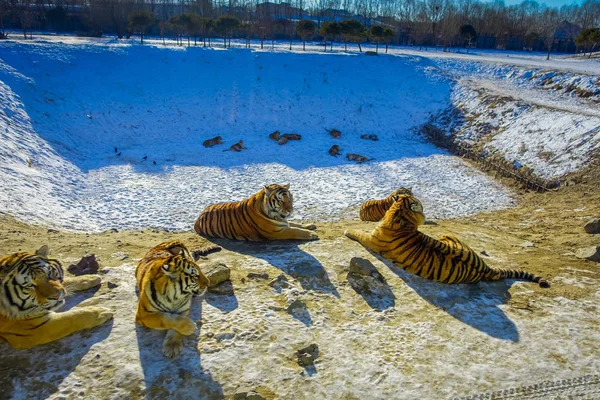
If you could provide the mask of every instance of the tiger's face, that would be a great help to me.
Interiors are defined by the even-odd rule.
[[[10,317],[17,318],[35,317],[60,308],[65,303],[66,291],[62,284],[64,272],[59,261],[29,253],[18,253],[0,259],[0,311]]]
[[[400,189],[396,189],[390,196],[391,197],[397,197],[401,195],[408,195],[412,196],[413,195],[412,190],[411,188],[398,188]]]
[[[425,220],[422,204],[418,199],[411,195],[403,194],[394,198],[395,202],[386,213],[382,222],[388,227],[393,230],[403,228],[408,225],[411,225],[416,227],[423,224]]]
[[[187,258],[185,255],[181,254],[171,258],[169,262],[164,264],[162,267],[163,274],[168,277],[171,282],[177,283],[180,287],[182,293],[187,294],[199,295],[204,293],[210,282],[195,263]]]
[[[289,184],[281,185],[272,184],[264,187],[265,194],[264,199],[264,206],[265,212],[269,218],[280,221],[285,220],[293,211],[293,197],[289,189]]]

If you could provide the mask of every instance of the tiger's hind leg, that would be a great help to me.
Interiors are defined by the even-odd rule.
[[[310,230],[293,227],[290,227],[274,233],[271,239],[294,240],[315,240],[319,239],[318,235]]]
[[[85,307],[75,309],[62,313],[51,313],[38,318],[27,320],[11,320],[2,326],[3,331],[2,336],[12,347],[19,349],[25,349],[55,341],[78,331],[95,327],[104,323],[113,318],[113,313],[108,309],[100,307]]]
[[[304,225],[291,222],[289,222],[289,226],[295,228],[299,228],[309,230],[316,230],[317,228],[318,227],[314,224],[312,224]]]

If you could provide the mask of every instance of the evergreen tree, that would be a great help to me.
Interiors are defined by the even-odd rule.
[[[373,25],[370,30],[370,34],[372,39],[376,41],[376,53],[378,53],[378,48],[379,44],[384,38],[384,29],[382,26],[378,25]]]
[[[383,34],[386,45],[386,54],[388,51],[388,47],[390,42],[395,35],[395,31],[392,29],[388,27],[387,26],[384,30]]]
[[[313,39],[316,28],[316,23],[311,20],[300,20],[296,25],[296,31],[303,41],[303,49],[305,52],[305,43],[307,39]]]
[[[325,21],[321,26],[319,33],[324,36],[325,50],[326,52],[327,44],[327,38],[329,37],[331,40],[331,49],[332,51],[333,41],[334,37],[340,34],[340,25],[336,22]]]
[[[146,30],[154,21],[154,15],[147,11],[140,11],[129,14],[129,28],[132,32],[136,32],[136,31],[140,32],[141,38],[141,44],[143,44],[144,35]]]

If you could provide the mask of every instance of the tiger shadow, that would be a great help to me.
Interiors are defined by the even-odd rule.
[[[76,332],[68,336],[47,344],[41,345],[25,350],[14,349],[6,343],[0,343],[0,393],[0,399],[20,399],[47,398],[58,392],[62,382],[73,373],[94,345],[103,341],[108,338],[112,330],[115,321],[111,320],[97,327]]]
[[[224,395],[221,385],[213,379],[211,375],[203,369],[200,352],[198,346],[203,326],[198,322],[199,327],[194,334],[183,337],[183,348],[180,354],[172,358],[168,358],[162,354],[162,346],[167,331],[147,328],[136,324],[136,334],[138,345],[140,363],[143,371],[145,388],[142,394],[143,398],[149,399],[168,398],[179,399],[188,398],[209,399],[223,399]],[[202,303],[203,297],[193,297],[190,318],[195,321],[202,321]]]
[[[212,241],[227,250],[253,257],[262,259],[298,281],[304,290],[316,290],[333,295],[340,299],[340,294],[330,280],[327,272],[319,260],[299,247],[300,243],[305,245],[306,241],[287,240],[275,241],[254,242],[250,241],[236,241],[224,239],[213,239]]]
[[[507,304],[511,297],[508,291],[513,283],[506,281],[484,282],[473,284],[445,284],[425,279],[402,269],[380,255],[369,250],[371,254],[383,263],[421,297],[431,304],[443,310],[456,319],[492,337],[517,343],[520,338],[516,325],[512,322],[498,306],[503,304]]]

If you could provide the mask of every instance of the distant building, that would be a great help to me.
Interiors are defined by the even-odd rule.
[[[264,2],[256,5],[256,15],[257,19],[262,20],[294,19],[302,19],[303,14],[301,9],[293,6],[289,3],[280,3]]]

